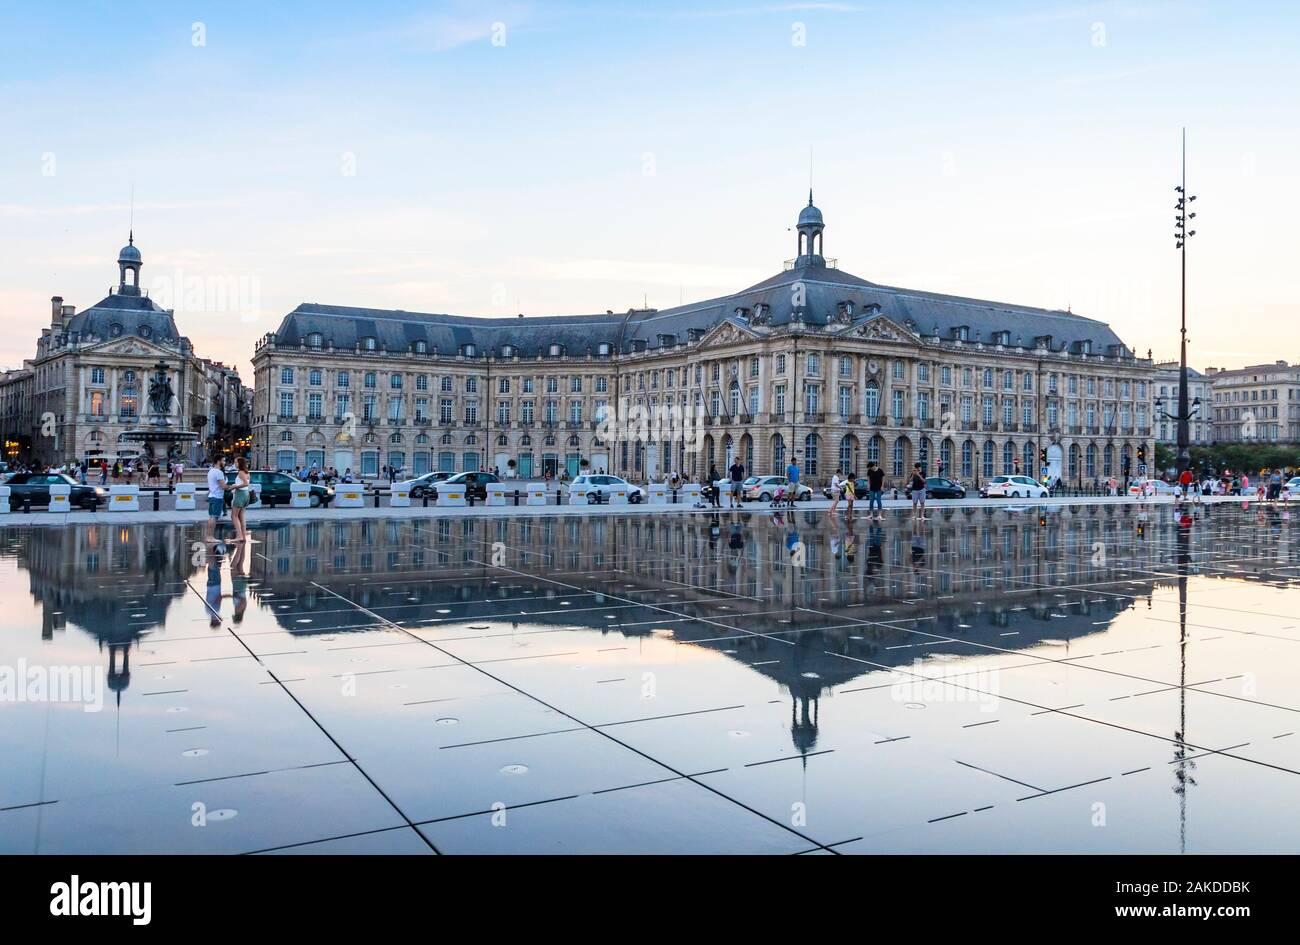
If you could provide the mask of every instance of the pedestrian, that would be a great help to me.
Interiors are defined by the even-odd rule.
[[[788,500],[790,508],[793,510],[794,504],[798,497],[800,481],[800,469],[797,454],[792,456],[791,461],[787,468],[788,492]]]
[[[742,503],[742,489],[745,476],[745,469],[737,456],[729,468],[730,484],[729,507],[733,509],[740,508]]]
[[[927,484],[922,472],[922,467],[919,462],[914,464],[910,484],[913,514],[919,521],[926,521],[925,506]]]
[[[884,471],[876,462],[872,461],[868,463],[867,475],[868,485],[868,519],[884,520],[882,499],[884,484]]]
[[[226,477],[224,458],[217,454],[213,454],[207,474],[208,500],[208,518],[205,530],[205,540],[210,543],[216,543],[215,532],[216,526],[224,513],[224,496],[229,487]]]
[[[714,508],[720,508],[720,489],[719,482],[720,476],[715,464],[711,463],[709,468],[708,479],[711,507]]]
[[[1183,470],[1179,477],[1179,483],[1181,488],[1182,498],[1187,499],[1190,494],[1190,489],[1193,477],[1190,467]]]
[[[231,516],[236,532],[236,542],[246,542],[249,538],[245,517],[245,509],[251,502],[253,498],[253,491],[251,487],[251,478],[246,457],[241,456],[236,459],[236,479],[229,489],[232,493],[231,508]]]
[[[837,468],[831,478],[829,490],[832,503],[828,511],[833,515],[837,511],[843,489],[842,469]]]
[[[851,523],[853,515],[856,496],[856,477],[852,474],[848,474],[845,480],[844,487],[844,494],[846,503],[845,514],[846,519]]]

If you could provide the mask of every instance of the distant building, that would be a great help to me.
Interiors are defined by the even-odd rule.
[[[1290,365],[1285,359],[1269,364],[1253,365],[1238,369],[1207,368],[1206,375],[1212,389],[1214,440],[1218,443],[1300,443],[1300,365]]]
[[[1177,446],[1177,422],[1161,416],[1161,412],[1177,415],[1178,409],[1180,370],[1179,363],[1175,361],[1156,362],[1156,372],[1152,387],[1153,395],[1153,413],[1156,440],[1158,444]],[[1200,398],[1200,406],[1189,423],[1189,445],[1208,445],[1213,442],[1212,403],[1211,385],[1203,373],[1188,367],[1188,398],[1189,410],[1196,399]],[[1154,405],[1156,398],[1163,402],[1158,410]]]
[[[4,426],[6,460],[55,465],[71,460],[84,461],[144,459],[151,454],[161,459],[168,448],[132,439],[127,433],[158,417],[178,430],[194,430],[198,421],[200,438],[192,444],[174,444],[170,449],[191,464],[201,458],[204,431],[213,425],[214,417],[233,418],[250,399],[246,390],[235,396],[236,375],[233,370],[196,357],[189,339],[180,334],[172,311],[156,305],[140,287],[141,255],[132,238],[118,255],[119,283],[103,300],[80,312],[57,296],[51,299],[50,321],[38,339],[35,357],[25,360],[22,369],[0,375],[0,421]],[[169,385],[172,395],[161,413],[150,405],[150,380],[157,374]]]
[[[825,481],[837,466],[861,474],[873,459],[896,481],[917,463],[967,481],[1017,471],[1039,474],[1041,451],[1051,472],[1073,482],[1124,473],[1140,445],[1151,446],[1151,361],[1137,358],[1105,323],[1064,312],[881,286],[845,272],[823,254],[823,216],[810,197],[797,219],[798,256],[776,275],[732,295],[664,310],[635,309],[619,314],[502,318],[433,314],[304,303],[255,347],[254,459],[258,465],[281,469],[313,464],[374,475],[386,464],[412,475],[434,470],[493,468],[523,477],[577,472],[582,464],[637,479],[677,472],[696,477],[737,457],[754,474],[780,473],[796,454],[808,477]],[[705,415],[701,448],[632,437],[601,439],[597,422],[609,412],[669,407]]]

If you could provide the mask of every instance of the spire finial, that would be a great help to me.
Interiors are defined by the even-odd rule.
[[[129,236],[128,245],[133,245],[133,228],[129,232]]]
[[[809,193],[809,197],[808,206],[813,206],[813,191],[810,185]]]

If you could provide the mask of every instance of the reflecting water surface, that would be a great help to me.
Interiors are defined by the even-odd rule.
[[[846,523],[825,513],[359,520],[267,524],[248,546],[204,546],[199,528],[162,524],[0,529],[0,848],[7,852],[775,852],[1293,852],[1300,835],[1293,812],[1300,769],[1300,568],[1285,508],[1107,506],[940,509],[921,524],[904,515]]]

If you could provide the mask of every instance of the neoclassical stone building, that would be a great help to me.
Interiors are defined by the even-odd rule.
[[[972,483],[1004,472],[1051,473],[1074,483],[1136,470],[1137,447],[1151,448],[1151,360],[1137,358],[1105,323],[1068,313],[882,286],[846,273],[823,254],[824,219],[810,198],[797,219],[798,255],[774,276],[735,294],[664,310],[642,309],[583,316],[486,318],[302,304],[255,346],[254,459],[263,466],[331,465],[369,475],[390,464],[412,475],[435,469],[494,468],[523,477],[576,472],[582,462],[638,480],[675,471],[702,476],[713,463],[724,470],[733,455],[758,474],[781,471],[794,453],[814,480],[826,480],[837,466],[862,473],[870,459],[897,479],[916,462]],[[660,411],[669,406],[703,417],[699,441],[630,437],[597,428],[600,417],[638,407]]]
[[[188,338],[180,334],[173,311],[157,305],[141,287],[142,256],[131,237],[118,254],[119,284],[102,300],[81,312],[58,296],[52,297],[49,321],[37,340],[36,354],[19,369],[0,374],[0,411],[7,459],[53,465],[72,460],[87,462],[126,460],[171,453],[192,464],[201,458],[201,441],[228,425],[247,424],[249,395],[232,368],[197,357]],[[188,441],[147,441],[133,434],[156,423],[197,434]],[[171,396],[164,412],[151,409],[150,381],[160,374],[170,386]],[[194,423],[201,418],[207,422],[199,429]]]

